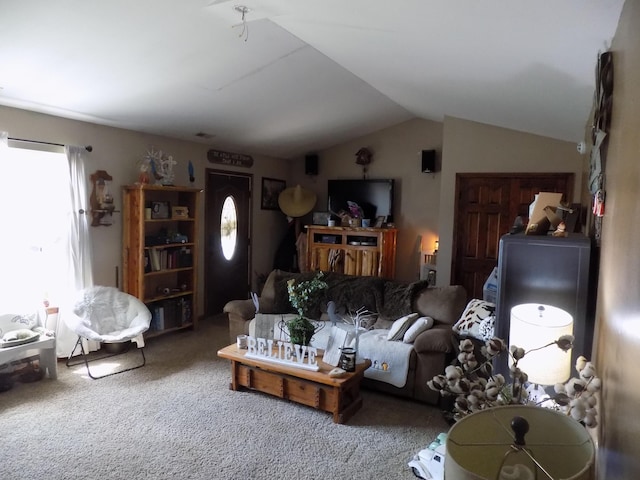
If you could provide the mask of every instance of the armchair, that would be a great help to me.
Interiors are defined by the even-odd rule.
[[[65,322],[70,329],[78,335],[78,339],[66,362],[67,366],[72,366],[71,359],[79,347],[88,374],[91,378],[96,379],[139,368],[145,365],[143,332],[148,330],[151,320],[151,313],[144,303],[137,298],[113,287],[95,286],[81,291],[73,307],[73,314],[63,316]],[[135,342],[141,355],[141,360],[136,366],[97,376],[90,372],[88,355],[83,346],[83,339],[109,343]],[[113,354],[100,357],[100,359],[113,356]]]

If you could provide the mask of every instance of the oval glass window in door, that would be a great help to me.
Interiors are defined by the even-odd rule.
[[[232,259],[236,248],[237,238],[237,206],[232,196],[228,196],[224,201],[221,213],[220,228],[221,244],[223,255],[227,261]]]

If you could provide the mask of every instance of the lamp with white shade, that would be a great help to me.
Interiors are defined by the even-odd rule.
[[[586,429],[573,419],[554,410],[532,406],[510,405],[482,410],[467,416],[454,424],[447,436],[444,475],[445,480],[540,480],[549,479],[590,480],[594,478],[595,445]],[[517,423],[521,431],[515,428]]]
[[[565,335],[573,335],[573,318],[568,312],[553,306],[534,303],[515,305],[511,310],[511,315],[509,339],[509,347],[516,346],[525,350],[526,356],[519,360],[518,367],[527,374],[529,382],[540,385],[552,385],[566,381],[570,377],[571,369],[571,348],[567,351],[560,348],[544,348],[554,343],[561,337]],[[510,359],[510,366],[514,361]]]

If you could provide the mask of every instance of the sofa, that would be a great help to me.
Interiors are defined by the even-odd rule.
[[[347,314],[363,307],[374,313],[364,327],[385,335],[385,330],[392,329],[399,319],[413,313],[421,317],[429,317],[433,319],[431,327],[418,334],[413,341],[409,354],[407,378],[404,386],[399,387],[365,376],[363,383],[365,387],[435,405],[439,402],[439,393],[430,389],[426,382],[444,371],[445,366],[453,360],[455,349],[452,327],[459,319],[467,303],[467,294],[464,288],[458,285],[438,287],[430,287],[426,281],[404,282],[373,277],[352,276],[333,272],[325,272],[323,278],[329,286],[323,291],[310,317],[328,321],[327,305],[331,300],[339,313]],[[238,335],[249,334],[249,327],[256,314],[256,303],[261,314],[283,314],[295,312],[289,302],[286,284],[288,280],[305,281],[314,277],[317,272],[294,273],[274,269],[267,278],[260,296],[255,299],[239,299],[228,302],[223,308],[228,317],[230,342],[235,343]]]

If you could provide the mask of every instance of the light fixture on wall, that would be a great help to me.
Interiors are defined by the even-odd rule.
[[[527,352],[526,356],[519,360],[518,367],[527,374],[530,383],[541,385],[553,385],[564,382],[570,377],[571,367],[571,349],[565,351],[559,348],[542,348],[553,343],[564,335],[573,335],[573,318],[568,312],[553,306],[534,303],[515,305],[511,310],[509,341],[510,348],[514,345],[523,349]],[[514,362],[510,358],[510,365]]]
[[[429,253],[430,251],[425,248],[428,242],[420,237],[419,241],[420,257],[419,276],[420,280],[427,280],[431,286],[434,286],[436,281],[437,264],[438,242],[437,238],[434,242],[434,248],[433,253]]]

